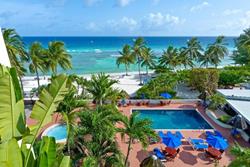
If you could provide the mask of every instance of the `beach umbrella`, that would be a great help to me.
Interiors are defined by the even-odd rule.
[[[248,127],[245,119],[240,115],[237,115],[233,117],[228,121],[228,123],[236,128],[241,129],[247,129],[247,127]]]
[[[178,138],[174,136],[168,136],[163,138],[162,143],[163,143],[168,147],[172,148],[176,148],[180,146],[181,144],[181,140]]]
[[[214,136],[214,137],[207,138],[206,140],[209,145],[215,148],[220,150],[224,150],[228,148],[228,146],[229,146],[227,141],[223,138],[218,136]]]
[[[161,92],[160,96],[166,99],[171,99],[172,97],[173,96],[166,92],[162,93]]]
[[[150,156],[146,158],[141,162],[140,167],[164,167],[163,163],[154,155]]]

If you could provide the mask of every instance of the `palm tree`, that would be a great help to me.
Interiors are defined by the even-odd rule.
[[[118,83],[118,81],[117,80],[113,80],[109,78],[109,75],[105,75],[104,73],[99,73],[99,74],[91,76],[91,80],[88,82],[87,91],[92,94],[94,100],[97,104],[102,105],[104,100],[108,98],[108,97],[112,95],[112,90],[113,90],[112,86],[116,83]]]
[[[3,36],[8,54],[10,60],[11,66],[15,68],[19,77],[23,76],[25,72],[25,69],[22,63],[29,60],[29,57],[25,49],[25,45],[21,38],[14,29],[3,29]]]
[[[67,53],[67,51],[63,42],[57,41],[53,41],[55,42],[49,42],[47,51],[46,52],[46,53],[48,60],[47,62],[53,74],[53,75],[57,75],[57,69],[59,65],[63,70],[70,69],[72,68],[71,61],[71,55]]]
[[[194,65],[193,61],[198,59],[201,55],[202,57],[202,53],[201,53],[203,50],[201,45],[197,38],[191,38],[187,43],[187,47],[182,47],[180,50],[180,54],[182,63],[185,67],[185,69],[187,65],[188,66],[193,67]]]
[[[143,50],[143,57],[141,65],[142,67],[145,66],[146,66],[146,73],[148,76],[148,68],[156,67],[155,66],[155,56],[151,48],[145,47]]]
[[[134,63],[134,59],[131,54],[130,46],[128,45],[124,45],[124,46],[121,53],[120,51],[119,53],[121,56],[117,58],[116,63],[119,68],[120,64],[124,64],[125,65],[126,73],[127,77],[128,75],[128,71],[129,65]]]
[[[91,156],[97,166],[106,166],[104,165],[113,166],[120,166],[122,158],[122,155],[118,148],[116,143],[114,139],[116,131],[115,125],[122,117],[121,113],[119,113],[117,109],[116,110],[112,104],[108,106],[99,106],[93,110],[85,110],[84,112],[80,112],[79,115],[80,121],[78,127],[80,127],[78,133],[76,137],[76,143],[81,149],[83,153],[84,160],[90,158]]]
[[[62,121],[66,124],[67,128],[67,149],[69,156],[70,154],[70,146],[75,143],[74,142],[73,138],[77,124],[76,125],[77,112],[75,111],[76,109],[85,108],[87,107],[87,105],[85,101],[77,96],[76,97],[77,91],[74,87],[72,87],[69,92],[65,95],[64,99],[59,105],[56,112],[61,113],[62,117]]]
[[[155,138],[157,136],[151,127],[151,121],[148,119],[138,119],[138,112],[133,112],[129,118],[125,116],[124,115],[124,119],[122,121],[124,125],[124,128],[118,128],[117,131],[121,133],[122,140],[123,139],[124,139],[126,134],[128,137],[128,148],[126,158],[124,163],[125,165],[123,166],[126,166],[128,162],[129,155],[131,150],[131,145],[134,140],[139,140],[144,148],[145,148],[148,146],[149,142],[149,137],[151,137]]]
[[[145,47],[145,42],[143,38],[142,37],[138,37],[140,38],[137,38],[134,42],[132,49],[132,56],[137,59],[138,69],[140,82],[139,85],[142,85],[141,68],[140,70],[141,66],[141,63],[143,59],[143,50]]]
[[[216,39],[216,40],[213,44],[209,45],[206,51],[208,55],[209,54],[212,57],[211,62],[216,67],[218,66],[221,61],[224,57],[224,56],[228,55],[228,50],[226,46],[227,45],[224,41],[224,36],[218,36]]]
[[[45,52],[43,48],[42,47],[41,43],[37,42],[35,42],[30,46],[29,53],[31,62],[29,66],[29,69],[31,73],[36,73],[38,85],[39,88],[40,86],[40,82],[38,70],[42,71],[43,73],[49,70],[46,67],[46,59],[44,55]]]
[[[208,51],[207,49],[204,53],[205,54],[199,57],[198,62],[202,63],[199,65],[201,66],[205,66],[207,69],[209,64],[213,64],[213,55],[211,55]]]
[[[160,65],[163,66],[168,67],[172,69],[173,69],[181,64],[179,53],[177,48],[172,47],[174,46],[169,46],[163,53],[163,54],[159,59]]]
[[[236,44],[237,46],[242,47],[248,47],[249,49],[250,45],[250,28],[249,28],[245,30],[244,29],[244,33],[240,35],[241,36],[237,39]]]

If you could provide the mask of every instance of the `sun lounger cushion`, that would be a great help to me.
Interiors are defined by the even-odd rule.
[[[153,151],[156,156],[160,159],[166,159],[165,154],[161,152],[162,151],[158,148],[154,148],[154,150]]]
[[[208,147],[208,145],[206,144],[195,144],[193,145],[194,149],[198,150],[203,149],[207,149]]]
[[[180,131],[176,131],[175,135],[176,135],[177,138],[182,139],[184,138]]]
[[[189,141],[193,144],[204,143],[204,140],[202,139],[197,139],[199,138],[195,139],[189,138]]]

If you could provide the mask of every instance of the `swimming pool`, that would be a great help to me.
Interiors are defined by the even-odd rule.
[[[195,110],[187,109],[137,109],[133,109],[132,112],[138,111],[139,113],[139,119],[142,118],[147,118],[151,120],[152,122],[152,128],[155,129],[213,129],[211,125]]]
[[[58,142],[66,142],[67,133],[66,130],[66,125],[64,124],[56,124],[52,126],[47,129],[43,132],[42,136],[46,136],[55,137],[57,143]]]

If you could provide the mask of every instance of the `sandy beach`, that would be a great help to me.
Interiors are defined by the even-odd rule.
[[[132,95],[142,86],[139,86],[139,81],[140,83],[138,72],[131,72],[127,73],[130,75],[126,76],[124,72],[120,73],[105,73],[111,76],[109,77],[116,80],[118,80],[118,84],[114,84],[114,88],[118,88],[118,89],[126,91],[130,96],[134,96]],[[28,95],[30,91],[38,86],[36,76],[24,76],[22,79],[25,94],[27,94]],[[40,85],[46,85],[50,82],[49,78],[51,77],[49,76],[39,76],[40,80]],[[151,71],[150,71],[148,76],[144,73],[142,73],[142,81],[151,76],[152,76],[153,72]],[[89,80],[90,79],[92,74],[88,74],[84,75],[78,75]]]

